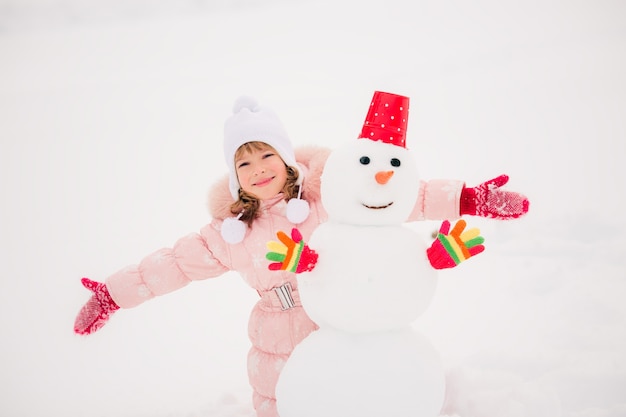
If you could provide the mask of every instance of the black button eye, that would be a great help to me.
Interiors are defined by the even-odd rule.
[[[401,165],[401,161],[400,160],[396,158],[392,158],[390,162],[390,164],[394,167],[399,167]]]
[[[368,165],[370,162],[370,158],[366,156],[362,156],[360,159],[360,163],[364,165]]]

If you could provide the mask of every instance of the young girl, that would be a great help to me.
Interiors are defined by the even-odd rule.
[[[193,281],[216,277],[228,271],[238,271],[243,278],[260,296],[250,315],[248,332],[252,345],[248,355],[248,377],[253,390],[253,404],[258,417],[277,417],[274,389],[281,369],[295,346],[317,327],[309,318],[300,303],[295,272],[270,270],[266,258],[267,242],[274,240],[278,231],[288,231],[296,226],[306,242],[317,225],[326,220],[326,214],[320,202],[319,181],[329,150],[321,148],[307,148],[295,153],[288,136],[275,114],[269,109],[258,105],[254,99],[243,97],[234,102],[233,115],[225,122],[224,139],[224,156],[229,169],[229,176],[216,184],[211,191],[210,210],[213,220],[197,233],[181,238],[170,248],[161,249],[146,257],[137,265],[128,267],[110,276],[102,283],[83,278],[82,284],[94,293],[78,314],[74,327],[76,333],[86,335],[99,330],[117,309],[134,307],[154,297],[174,291]],[[465,214],[504,219],[520,217],[528,210],[528,201],[522,195],[498,189],[507,181],[503,176],[473,188],[465,187],[461,181],[437,180],[420,183],[420,195],[411,219],[453,219]]]

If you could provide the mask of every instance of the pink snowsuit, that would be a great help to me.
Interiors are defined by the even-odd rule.
[[[241,243],[230,245],[221,238],[220,229],[224,218],[233,217],[228,208],[233,201],[229,191],[227,177],[217,183],[211,191],[210,209],[213,220],[198,232],[179,239],[172,248],[161,249],[146,257],[137,265],[128,267],[107,278],[106,285],[114,301],[122,308],[134,307],[154,297],[174,291],[193,281],[216,277],[228,271],[238,271],[245,281],[260,294],[260,298],[251,312],[248,331],[252,346],[248,355],[248,377],[253,390],[253,403],[259,417],[278,417],[275,404],[275,388],[280,371],[295,346],[317,327],[306,314],[300,303],[295,273],[281,271],[270,271],[265,257],[267,241],[275,240],[278,230],[288,232],[297,225],[306,243],[316,227],[327,218],[321,203],[319,191],[320,176],[329,151],[323,148],[296,149],[296,160],[306,170],[302,196],[310,203],[311,213],[303,223],[295,225],[289,222],[285,215],[286,202],[279,196],[272,200],[263,201],[260,218],[256,219]],[[441,219],[459,218],[459,201],[463,183],[458,181],[436,180],[420,183],[420,193],[413,212],[408,220]]]

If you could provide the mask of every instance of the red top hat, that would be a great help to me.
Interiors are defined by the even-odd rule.
[[[384,92],[376,91],[374,95],[359,138],[385,142],[406,148],[406,135],[409,106],[409,97]]]

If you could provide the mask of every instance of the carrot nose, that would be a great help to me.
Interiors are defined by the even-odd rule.
[[[375,178],[378,183],[382,185],[386,184],[393,175],[395,171],[380,171],[375,174]]]

